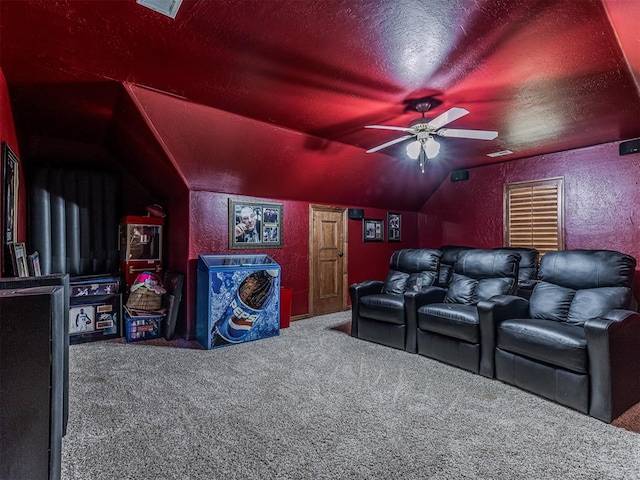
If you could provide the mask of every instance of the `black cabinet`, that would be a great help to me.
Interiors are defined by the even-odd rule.
[[[68,274],[53,274],[41,276],[0,278],[0,290],[20,289],[44,286],[63,286],[65,293],[65,306],[64,311],[68,313],[69,307],[69,300],[70,278]],[[63,437],[66,433],[68,420],[69,390],[69,377],[68,373],[69,369],[69,337],[68,333],[69,327],[68,321],[65,320],[63,325],[64,331],[64,348],[63,359],[64,368],[63,391]]]
[[[48,287],[0,290],[0,478],[16,480],[60,479],[62,435],[63,430],[65,325],[66,321],[65,305],[68,300],[63,287]]]

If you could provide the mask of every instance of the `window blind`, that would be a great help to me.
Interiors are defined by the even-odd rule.
[[[536,248],[543,255],[548,252],[564,249],[562,210],[562,202],[563,182],[562,178],[557,178],[530,182],[505,184],[505,242],[507,246]]]

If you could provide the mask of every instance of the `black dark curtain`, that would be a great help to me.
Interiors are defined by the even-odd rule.
[[[121,193],[121,179],[116,173],[62,166],[39,166],[33,170],[29,190],[29,251],[39,251],[42,274],[67,273],[72,276],[85,275],[110,274],[118,272],[118,222]]]

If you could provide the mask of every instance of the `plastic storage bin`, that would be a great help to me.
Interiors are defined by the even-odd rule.
[[[133,342],[158,338],[162,336],[162,326],[164,315],[162,314],[155,314],[151,315],[143,314],[125,308],[125,336],[127,342]]]

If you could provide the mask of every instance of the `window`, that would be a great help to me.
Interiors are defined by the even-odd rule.
[[[534,247],[543,255],[549,251],[564,250],[564,228],[562,211],[563,197],[563,178],[552,178],[536,181],[505,184],[504,199],[504,237],[506,246],[519,247]]]

